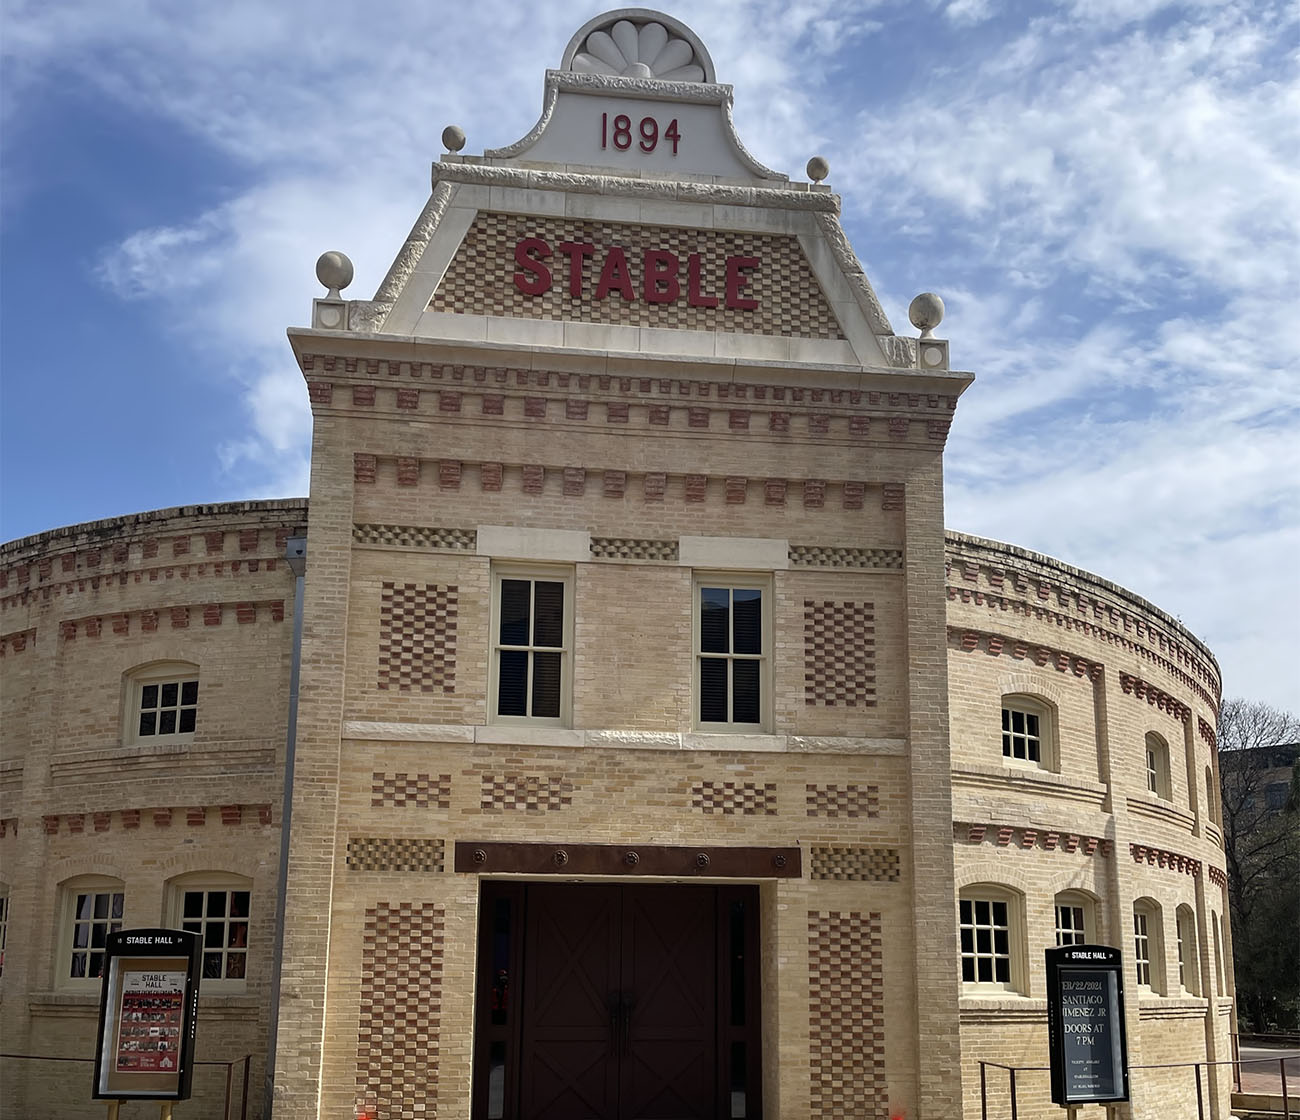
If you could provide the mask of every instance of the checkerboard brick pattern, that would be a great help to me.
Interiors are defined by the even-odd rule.
[[[456,621],[458,612],[458,587],[454,585],[435,585],[397,584],[385,582],[382,587],[378,669],[378,689],[454,693],[455,672]]]
[[[560,776],[504,775],[497,777],[490,773],[482,776],[480,806],[483,811],[518,810],[559,810],[572,805],[572,795],[576,787],[572,782]]]
[[[393,837],[349,837],[347,844],[346,865],[350,871],[437,873],[442,871],[444,866],[444,842],[440,839]]]
[[[433,311],[695,330],[836,339],[844,335],[794,237],[516,215],[479,211],[428,308]],[[554,279],[549,291],[529,296],[514,286],[516,244],[528,237],[540,237],[553,247],[565,241],[598,245],[597,257],[586,264],[584,294],[577,300],[569,295],[568,261],[559,253],[546,262]],[[721,293],[727,256],[754,256],[761,261],[744,293],[759,304],[753,310],[726,308],[721,297],[717,308],[689,306],[685,290],[685,263],[692,252],[701,254],[705,294]],[[642,298],[642,247],[660,248],[676,254],[681,264],[682,297],[670,303],[652,303]],[[598,301],[594,297],[606,248],[624,246],[635,298],[629,302],[616,292]]]
[[[398,1120],[433,1120],[437,1115],[438,1058],[444,940],[444,910],[435,904],[381,902],[366,910],[363,939],[357,1070],[358,1115],[364,1107],[370,1114]]]
[[[808,817],[863,817],[872,818],[879,816],[879,786],[848,784],[842,786],[835,784],[822,785],[806,784],[807,812]]]
[[[693,784],[691,791],[691,803],[693,808],[706,814],[735,815],[777,815],[776,786],[773,782],[765,784],[701,781]]]
[[[857,569],[904,570],[903,550],[890,548],[864,548],[830,547],[791,544],[788,551],[789,559],[794,566]]]
[[[411,774],[374,772],[372,776],[372,807],[407,807],[448,809],[450,804],[451,778],[450,774],[440,774],[434,777],[427,773]]]
[[[678,542],[674,540],[660,540],[625,538],[592,537],[590,543],[590,552],[594,559],[677,561],[679,553]]]
[[[473,551],[477,545],[477,530],[468,529],[365,523],[358,523],[353,525],[353,542],[359,545],[423,549]]]
[[[807,706],[875,707],[876,700],[874,605],[870,602],[840,602],[804,600],[805,702]]]
[[[888,1100],[884,1062],[883,981],[881,919],[878,913],[808,911],[809,964],[811,1115],[826,1120],[887,1120]]]
[[[900,873],[900,859],[898,850],[893,848],[814,846],[811,850],[811,878],[817,880],[889,881],[898,882]]]

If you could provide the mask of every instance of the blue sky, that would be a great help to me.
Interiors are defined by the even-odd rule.
[[[827,157],[849,235],[900,334],[912,295],[933,289],[945,297],[954,364],[978,375],[959,408],[948,449],[947,524],[1048,553],[1125,585],[1176,615],[1218,654],[1228,692],[1300,710],[1300,305],[1300,10],[1295,3],[1110,0],[1004,3],[993,0],[717,0],[665,9],[697,30],[735,94],[736,127],[757,158],[798,178],[811,154]],[[114,0],[3,0],[0,187],[0,360],[3,370],[0,535],[6,539],[73,522],[177,504],[306,493],[310,413],[283,331],[307,321],[318,253],[341,248],[356,262],[355,298],[372,294],[424,201],[443,126],[461,124],[471,153],[514,142],[540,113],[543,72],[600,4],[391,0],[387,4]]]

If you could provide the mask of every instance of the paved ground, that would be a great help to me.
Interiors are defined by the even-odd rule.
[[[1248,1093],[1268,1093],[1278,1095],[1282,1092],[1279,1059],[1285,1059],[1287,1086],[1291,1101],[1293,1114],[1300,1116],[1300,1048],[1242,1044],[1240,1048],[1241,1068],[1241,1091]],[[1247,1059],[1268,1059],[1265,1061],[1253,1061],[1247,1064]]]

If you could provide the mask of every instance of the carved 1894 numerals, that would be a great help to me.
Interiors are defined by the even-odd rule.
[[[673,156],[677,155],[680,138],[677,118],[673,119],[661,133],[658,120],[652,116],[642,117],[634,132],[632,119],[627,114],[617,114],[611,121],[608,113],[602,113],[600,149],[607,149],[611,144],[619,151],[628,151],[635,141],[639,149],[646,153],[655,151],[661,139],[671,143]]]

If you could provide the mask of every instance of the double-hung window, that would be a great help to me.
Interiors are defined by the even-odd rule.
[[[196,729],[199,698],[199,667],[187,662],[160,662],[138,668],[127,675],[127,698],[123,741],[144,743],[190,741]]]
[[[570,719],[572,643],[572,573],[563,569],[502,568],[494,569],[493,640],[490,700],[493,719],[499,722],[531,722],[564,726]]]
[[[85,876],[62,884],[62,924],[59,933],[59,951],[56,960],[57,975],[61,985],[74,987],[97,986],[106,964],[106,946],[108,934],[119,932],[123,927],[125,890],[122,881],[102,876]]]
[[[196,882],[179,888],[179,920],[181,929],[200,935],[202,947],[202,976],[204,981],[241,981],[245,980],[249,939],[250,907],[251,892],[246,884],[232,885]]]
[[[757,732],[770,726],[771,694],[771,582],[710,574],[695,577],[695,682],[697,723],[702,728],[712,730],[731,729]]]

